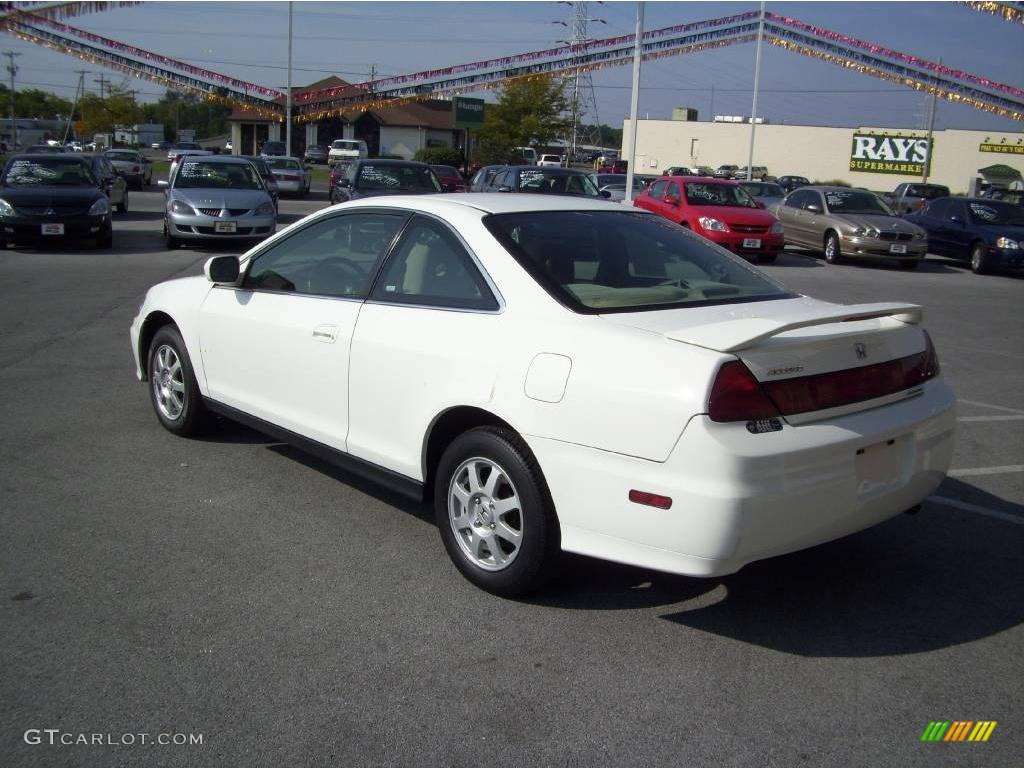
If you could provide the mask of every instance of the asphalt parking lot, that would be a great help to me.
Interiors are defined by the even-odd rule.
[[[1013,766],[1024,752],[1024,312],[1024,275],[974,275],[964,266],[932,256],[914,273],[883,264],[832,266],[793,250],[765,270],[798,292],[845,303],[904,300],[921,303],[946,376],[962,401],[954,471],[922,511],[828,545],[749,566],[733,577],[694,580],[571,557],[548,594],[526,601],[504,601],[477,590],[459,576],[443,549],[430,512],[243,427],[230,425],[203,441],[177,439],[160,428],[133,370],[127,330],[147,286],[199,271],[209,251],[165,249],[160,233],[161,192],[131,194],[130,213],[115,216],[114,249],[13,249],[0,253],[0,607],[0,765],[7,766],[662,766]],[[932,720],[998,721],[987,743],[923,743],[922,732]],[[282,200],[280,226],[327,204],[324,188],[305,200]],[[49,744],[45,731],[104,736],[104,743]],[[159,734],[202,736],[200,744],[153,744]],[[40,744],[25,743],[28,730],[40,730]]]

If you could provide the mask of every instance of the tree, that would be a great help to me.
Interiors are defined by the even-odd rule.
[[[515,147],[522,146],[544,147],[571,128],[571,120],[563,115],[569,108],[561,83],[549,77],[514,80],[504,87],[496,103],[487,107],[484,125],[475,133],[480,143],[476,159],[485,164],[506,162]]]
[[[21,118],[42,119],[66,119],[71,111],[72,107],[71,101],[38,89],[24,89],[16,91],[15,100],[15,109],[17,117]],[[0,85],[0,103],[6,115],[9,108],[10,98],[10,92],[6,86]]]
[[[141,112],[134,99],[134,93],[122,87],[112,87],[109,94],[106,98],[93,94],[86,94],[78,101],[84,125],[84,135],[88,136],[100,133],[113,133],[115,126],[129,126],[138,122]]]

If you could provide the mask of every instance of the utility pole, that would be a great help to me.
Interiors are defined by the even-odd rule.
[[[927,154],[923,166],[922,179],[922,183],[926,183],[929,177],[931,160],[932,160],[933,135],[936,107],[936,94],[934,90],[931,95],[931,100],[929,109],[927,143]],[[941,67],[942,61],[940,57],[938,63]]]
[[[22,54],[11,51],[6,51],[3,55],[7,56],[9,60],[7,67],[10,77],[11,84],[10,105],[11,139],[11,151],[15,151],[18,145],[17,136],[17,130],[15,108],[15,78],[18,68],[14,63],[14,58]]]
[[[106,99],[106,94],[105,90],[109,83],[109,82],[101,72],[99,78],[94,78],[94,82],[98,83],[100,88],[100,95],[101,99]]]
[[[753,170],[754,142],[757,119],[757,112],[762,54],[762,48],[765,13],[765,0],[761,0],[760,9],[760,16],[757,36],[755,62],[754,84],[751,120],[751,127],[747,168],[747,181],[752,180]]]
[[[288,1],[288,61],[287,84],[286,115],[286,155],[291,157],[292,151],[292,46],[293,24],[293,2]]]
[[[85,75],[90,71],[87,70],[76,70],[76,73],[79,74],[79,79],[72,108],[68,120],[64,136],[63,143],[67,143],[78,102],[85,89],[84,82]]]
[[[640,82],[644,25],[644,2],[637,2],[637,15],[633,59],[632,81],[630,117],[631,125],[631,133],[629,142],[625,200],[627,204],[633,199],[633,184],[635,169],[636,148],[638,129],[638,105]]]

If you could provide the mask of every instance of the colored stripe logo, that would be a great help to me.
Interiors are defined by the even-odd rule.
[[[976,742],[984,742],[988,740],[997,725],[997,721],[931,721],[925,729],[921,737],[922,742],[936,742],[940,741],[955,742],[969,741]]]

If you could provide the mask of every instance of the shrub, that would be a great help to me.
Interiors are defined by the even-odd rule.
[[[826,186],[847,187],[851,187],[852,185],[844,180],[836,179],[822,181],[816,180],[811,183],[814,185]]]
[[[445,147],[433,147],[418,150],[414,156],[414,160],[436,165],[447,165],[458,167],[462,164],[463,159],[461,153],[457,149]]]

